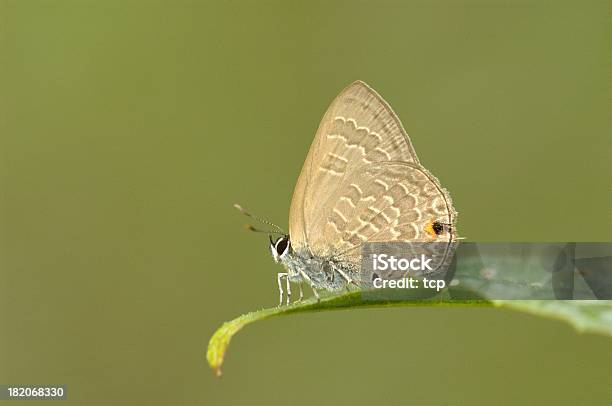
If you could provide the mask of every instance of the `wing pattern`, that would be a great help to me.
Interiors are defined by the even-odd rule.
[[[320,125],[295,188],[290,211],[290,233],[292,245],[297,252],[322,257],[330,257],[353,262],[359,260],[359,248],[365,241],[442,241],[454,239],[454,234],[437,235],[426,231],[433,221],[454,224],[456,215],[449,196],[434,176],[421,166],[408,137],[396,115],[380,96],[363,82],[355,82],[344,90],[331,104]]]

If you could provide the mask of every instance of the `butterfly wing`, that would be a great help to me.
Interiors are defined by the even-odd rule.
[[[398,118],[387,103],[376,92],[363,82],[357,81],[345,88],[332,103],[325,114],[314,139],[295,187],[290,209],[289,228],[293,248],[298,251],[308,250],[312,255],[321,255],[326,247],[320,227],[316,225],[331,215],[333,208],[328,197],[336,191],[339,185],[356,169],[372,164],[394,161],[407,163],[419,168],[419,162],[409,139]]]
[[[454,224],[456,216],[450,197],[434,176],[421,166],[404,162],[391,161],[369,164],[352,171],[324,201],[322,212],[312,223],[311,238],[308,242],[317,255],[343,262],[359,262],[361,258],[361,246],[366,242],[447,242],[448,244],[431,246],[442,251],[435,255],[443,255],[441,260],[446,257],[451,245],[456,239],[454,228],[437,233],[433,229],[434,222],[445,224]]]

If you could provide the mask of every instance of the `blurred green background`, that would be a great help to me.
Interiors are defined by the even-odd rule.
[[[459,232],[473,241],[611,241],[611,77],[610,3],[602,1],[193,1],[0,1],[0,383],[61,383],[69,385],[69,405],[350,404],[608,404],[612,403],[612,341],[600,336],[578,334],[563,323],[495,309],[399,309],[350,311],[279,318],[250,326],[233,341],[221,380],[215,379],[203,359],[207,341],[219,324],[246,311],[277,304],[276,267],[269,254],[265,236],[244,232],[245,219],[231,207],[236,202],[285,227],[293,186],[322,115],[335,94],[355,79],[365,80],[382,94],[399,114],[421,160],[451,192],[459,213]]]

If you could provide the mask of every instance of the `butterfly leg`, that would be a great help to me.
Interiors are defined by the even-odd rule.
[[[284,277],[288,279],[288,274],[286,273],[278,273],[277,276],[277,280],[279,291],[279,302],[278,307],[282,306],[283,300],[283,289],[281,279]]]
[[[286,273],[286,278],[285,276],[286,282],[286,304],[289,305],[290,303],[292,293],[291,292],[291,288],[289,276]],[[282,299],[281,300],[282,302]]]
[[[300,282],[296,282],[298,283],[299,293],[299,298],[292,303],[298,303],[302,301],[303,299],[304,294],[303,293],[303,288],[301,280]]]
[[[345,272],[341,269],[332,264],[332,269],[342,276],[342,277],[347,283],[345,286],[347,292],[350,292],[350,285],[353,285],[358,286],[358,284]]]
[[[313,291],[315,297],[316,297],[318,303],[320,301],[320,297],[316,289],[315,288],[311,278],[302,270],[300,270],[300,273],[305,280],[309,283]]]
[[[336,267],[333,267],[333,269],[337,272],[346,280],[347,284],[354,284],[354,282],[345,272],[340,269]]]

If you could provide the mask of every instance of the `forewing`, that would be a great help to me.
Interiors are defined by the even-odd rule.
[[[323,236],[316,227],[317,220],[331,213],[331,200],[327,199],[345,180],[349,174],[362,167],[378,163],[396,161],[408,163],[418,167],[419,163],[410,141],[399,120],[388,104],[372,89],[363,82],[358,81],[345,88],[331,104],[323,118],[309,151],[295,188],[291,204],[289,219],[289,230],[293,247],[298,251],[308,249],[312,254],[321,255],[325,246],[322,242]]]

